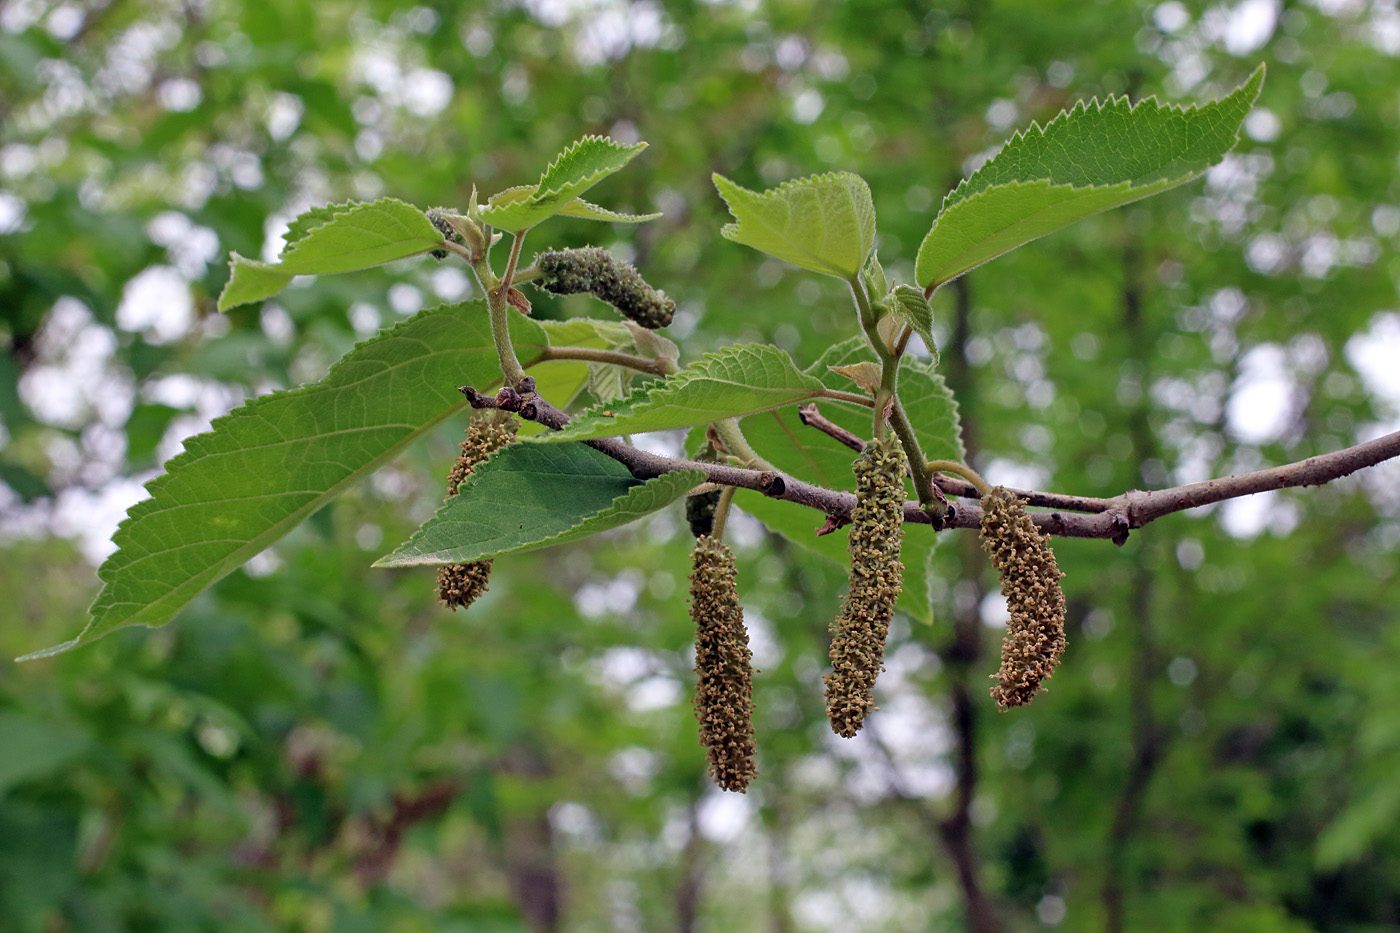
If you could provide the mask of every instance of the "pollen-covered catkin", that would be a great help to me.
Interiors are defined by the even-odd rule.
[[[517,431],[516,421],[496,423],[488,418],[473,418],[467,427],[466,436],[460,446],[461,452],[448,477],[448,497],[454,496],[475,468],[489,458],[495,452],[515,439]],[[467,608],[486,591],[492,564],[490,559],[446,566],[439,569],[437,585],[440,602],[452,609]]]
[[[694,704],[699,726],[700,745],[706,746],[710,772],[716,784],[724,790],[743,792],[756,774],[752,686],[752,655],[736,590],[734,557],[727,546],[708,535],[697,539],[693,552],[693,569],[690,578],[691,617],[696,626],[696,656],[697,690]]]
[[[539,275],[535,282],[538,287],[555,294],[589,293],[614,307],[626,318],[645,328],[658,329],[670,324],[675,312],[675,302],[645,282],[634,267],[613,257],[605,248],[588,247],[538,253],[533,260]]]
[[[990,692],[1001,710],[1030,703],[1052,674],[1066,646],[1064,597],[1059,580],[1063,577],[1050,546],[1050,538],[1036,529],[1024,501],[1000,486],[982,497],[981,544],[1001,577],[1001,591],[1007,601],[1010,619],[1003,642],[1001,666]]]
[[[884,645],[896,601],[901,591],[903,566],[899,558],[903,534],[904,477],[907,460],[896,438],[890,437],[870,442],[853,466],[857,481],[857,503],[853,511],[848,546],[852,561],[849,591],[842,609],[832,626],[831,673],[825,675],[827,713],[834,733],[851,738],[860,730],[869,712],[874,711],[873,690],[877,675],[883,670]]]

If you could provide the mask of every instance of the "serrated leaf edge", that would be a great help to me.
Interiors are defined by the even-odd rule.
[[[1141,108],[1149,105],[1158,113],[1165,111],[1184,116],[1218,105],[1251,84],[1256,84],[1250,103],[1258,99],[1266,69],[1262,62],[1241,84],[1216,99],[1200,103],[1182,104],[1171,102],[1162,103],[1155,93],[1132,103],[1126,95],[1110,95],[1102,102],[1096,97],[1077,101],[1069,110],[1062,110],[1042,127],[1038,122],[1033,120],[1029,126],[1014,133],[997,152],[947,194],[941,203],[938,216],[955,204],[972,196],[961,193],[968,187],[1007,149],[1032,137],[1042,138],[1060,123],[1075,119],[1078,114],[1087,112],[1092,105],[1099,114],[1105,109],[1128,104],[1126,115],[1132,116]],[[1045,181],[1049,179],[1017,179],[1018,182]],[[1091,185],[1084,188],[1112,187],[1115,185]],[[1166,179],[1157,179],[1142,186],[1152,185]],[[981,189],[977,193],[1001,185],[992,185]],[[1236,143],[1240,131],[1236,128]],[[1130,179],[1127,184],[1133,186]]]
[[[559,540],[584,524],[618,508],[619,503],[640,495],[654,484],[672,477],[686,481],[685,489],[691,488],[705,481],[707,474],[699,470],[674,470],[641,482],[627,490],[602,509],[579,518],[576,524],[547,538],[518,547],[483,554],[473,559],[480,560],[492,559],[501,555],[524,552],[567,542]],[[412,535],[409,540],[389,554],[378,559],[371,565],[375,568],[442,565],[456,563],[455,559],[429,560],[420,558],[409,560],[394,560],[412,541]],[[420,527],[420,531],[445,511],[451,503],[451,498],[440,506],[433,516]],[[472,487],[472,477],[468,477],[466,484],[459,490],[458,496],[469,494]],[[636,520],[650,512],[637,516]]]

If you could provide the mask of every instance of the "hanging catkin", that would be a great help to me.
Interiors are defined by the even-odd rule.
[[[734,558],[728,546],[707,535],[697,539],[692,553],[693,569],[690,578],[691,617],[696,626],[696,657],[697,689],[694,704],[699,726],[700,745],[706,746],[710,772],[716,784],[725,790],[743,792],[757,772],[753,721],[752,654],[736,591]]]
[[[851,560],[849,592],[841,611],[832,626],[830,654],[833,670],[825,676],[827,714],[834,733],[846,737],[855,736],[874,707],[873,690],[877,675],[883,670],[884,645],[896,601],[901,591],[903,566],[899,558],[903,534],[905,456],[895,437],[871,441],[853,465],[857,481],[857,503],[853,511],[848,543]]]
[[[448,497],[454,496],[475,468],[489,458],[495,452],[515,439],[518,425],[513,420],[497,424],[489,418],[472,418],[468,425],[465,438],[460,446],[461,452],[448,477]],[[437,582],[439,600],[451,609],[467,608],[486,591],[492,564],[489,559],[445,566],[439,569]]]
[[[588,247],[538,253],[533,260],[539,275],[534,282],[538,287],[555,294],[589,293],[612,306],[624,317],[645,328],[655,330],[669,325],[675,313],[675,302],[645,282],[634,267],[613,257],[605,248]]]
[[[1050,538],[1036,529],[1024,501],[999,486],[982,498],[981,544],[1001,577],[1001,592],[1006,598],[1010,619],[1002,647],[1001,666],[990,692],[1001,710],[1030,703],[1050,678],[1066,646],[1064,597],[1060,584],[1062,575],[1050,546]]]

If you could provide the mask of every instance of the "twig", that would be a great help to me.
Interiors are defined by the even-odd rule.
[[[663,358],[649,359],[618,351],[604,349],[566,346],[550,346],[543,349],[538,357],[525,364],[526,368],[549,360],[575,360],[616,365],[642,372],[660,376],[664,376],[675,372],[675,367],[670,361]]]
[[[1254,493],[1298,486],[1321,485],[1400,455],[1400,431],[1366,443],[1283,466],[1219,478],[1185,486],[1152,491],[1132,490],[1112,499],[1098,500],[1108,506],[1095,514],[1067,514],[1061,511],[1033,513],[1035,525],[1053,536],[1125,541],[1128,533],[1166,515]],[[849,520],[856,501],[854,494],[829,490],[789,477],[776,470],[754,470],[692,460],[669,458],[641,451],[614,438],[584,442],[626,465],[637,479],[647,480],[676,470],[700,470],[710,482],[758,491],[768,496],[810,507],[840,520]],[[573,420],[533,392],[534,380],[527,377],[516,389],[504,388],[495,396],[486,396],[469,386],[461,389],[475,408],[501,408],[556,430]],[[980,528],[981,509],[964,503],[950,509],[943,526],[947,528]],[[928,525],[934,523],[916,501],[904,503],[904,522]],[[1078,499],[1032,490],[1026,497],[1049,501]]]

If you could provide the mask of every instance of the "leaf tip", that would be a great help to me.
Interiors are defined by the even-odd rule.
[[[24,663],[49,658],[61,654],[78,647],[82,640],[81,635],[79,637],[63,643],[20,656],[14,659],[16,663]]]

